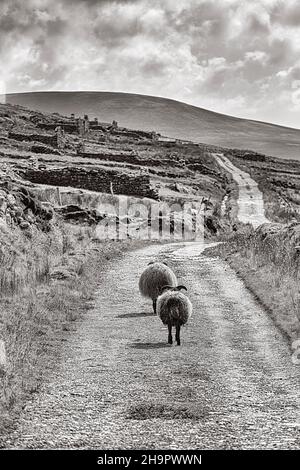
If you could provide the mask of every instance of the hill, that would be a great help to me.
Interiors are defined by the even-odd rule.
[[[168,136],[200,142],[234,148],[249,149],[276,157],[300,160],[300,130],[275,125],[268,123],[237,118],[217,113],[169,99],[134,94],[103,92],[38,92],[31,93],[8,94],[6,99],[8,103],[21,105],[44,112],[56,112],[67,115],[71,113],[80,114],[87,114],[91,117],[98,117],[102,121],[118,120],[119,125],[135,129],[154,130]]]

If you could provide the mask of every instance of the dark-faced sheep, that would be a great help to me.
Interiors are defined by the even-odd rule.
[[[163,286],[167,285],[176,286],[177,284],[177,279],[174,273],[165,263],[161,262],[150,262],[148,266],[144,271],[141,276],[139,282],[139,289],[142,296],[148,298],[152,299],[154,313],[156,313],[156,304],[157,298],[160,294]]]
[[[189,299],[181,290],[183,289],[187,290],[185,286],[180,285],[174,288],[171,284],[163,287],[161,295],[157,298],[157,313],[163,324],[168,326],[168,343],[173,344],[172,331],[172,327],[176,327],[176,337],[177,345],[180,345],[180,330],[181,326],[187,323],[192,314],[192,305]]]

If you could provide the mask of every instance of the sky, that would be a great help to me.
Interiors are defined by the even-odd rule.
[[[273,122],[293,127],[300,128],[300,0],[79,0],[0,0],[0,91],[14,92],[56,90],[72,91],[76,90],[117,91],[167,97],[219,112],[236,116]]]

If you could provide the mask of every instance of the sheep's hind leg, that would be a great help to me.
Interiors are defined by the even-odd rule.
[[[171,322],[169,323],[168,324],[168,344],[173,344],[172,331],[172,326]]]
[[[180,346],[180,324],[177,324],[176,327],[176,337],[177,345]]]
[[[156,305],[157,301],[155,298],[153,301],[153,306],[154,314],[156,314]]]

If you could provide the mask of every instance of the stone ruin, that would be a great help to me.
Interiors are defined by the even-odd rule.
[[[82,136],[88,135],[91,130],[95,131],[99,130],[105,132],[114,130],[118,128],[118,124],[115,120],[111,123],[99,122],[98,118],[94,118],[94,120],[90,120],[87,114],[82,117],[76,117],[73,112],[69,118],[61,119],[54,122],[38,122],[37,125],[39,128],[50,131],[50,130],[54,131],[57,126],[61,127],[63,131],[69,133],[74,134],[78,134]]]
[[[60,149],[64,149],[66,142],[65,135],[63,129],[59,126],[55,126],[54,133],[50,134],[31,133],[15,131],[10,131],[8,134],[8,138],[21,142],[32,142],[41,144],[47,146],[54,147]]]

